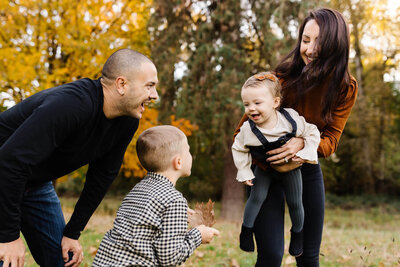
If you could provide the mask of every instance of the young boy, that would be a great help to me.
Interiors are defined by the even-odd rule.
[[[101,243],[94,260],[93,266],[175,266],[184,262],[201,243],[209,243],[215,235],[219,234],[218,230],[201,225],[188,231],[188,207],[186,199],[174,187],[178,178],[191,175],[192,158],[186,136],[178,128],[171,126],[157,126],[146,130],[139,136],[136,146],[138,157],[142,165],[148,172],[142,181],[138,183],[124,199],[119,209],[112,229],[106,233]]]

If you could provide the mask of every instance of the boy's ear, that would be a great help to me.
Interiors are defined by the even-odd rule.
[[[173,163],[173,167],[175,170],[179,170],[182,169],[182,158],[178,155],[174,157],[172,163]]]

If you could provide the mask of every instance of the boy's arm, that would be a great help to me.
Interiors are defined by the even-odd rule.
[[[232,146],[232,152],[234,163],[237,169],[238,170],[236,179],[240,182],[242,182],[253,179],[254,175],[251,169],[252,159],[249,149],[245,146],[244,141],[244,139],[245,129],[242,130],[243,126],[240,131],[237,135]]]
[[[168,206],[163,216],[162,220],[161,233],[156,239],[154,245],[156,256],[161,266],[175,266],[184,262],[202,242],[200,231],[196,227],[187,232],[188,223],[187,222],[187,202],[183,199],[175,201]]]

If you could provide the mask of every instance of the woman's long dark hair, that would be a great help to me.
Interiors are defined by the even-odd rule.
[[[279,64],[275,70],[279,78],[284,80],[283,88],[284,92],[295,90],[296,94],[296,99],[301,99],[302,96],[315,88],[321,88],[328,86],[326,95],[323,100],[322,116],[325,122],[330,122],[332,118],[331,114],[336,106],[340,104],[347,92],[350,81],[350,77],[348,69],[349,53],[350,41],[348,27],[342,14],[337,11],[326,8],[311,11],[305,19],[299,29],[299,34],[296,46]],[[316,58],[306,66],[301,56],[300,49],[303,33],[306,23],[311,20],[315,20],[320,29],[319,32],[317,47],[318,54]],[[288,103],[292,106],[296,103]]]

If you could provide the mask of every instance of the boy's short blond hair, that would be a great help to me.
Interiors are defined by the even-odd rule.
[[[249,87],[262,87],[260,86],[267,88],[271,92],[273,97],[278,97],[282,99],[282,90],[280,82],[278,78],[271,72],[262,72],[254,75],[247,79],[242,88],[242,90]]]
[[[162,126],[155,126],[144,131],[139,137],[136,144],[137,155],[141,164],[147,171],[158,172],[167,170],[171,165],[171,159],[182,151],[182,145],[186,138],[184,133],[176,127],[168,125],[164,125]]]

